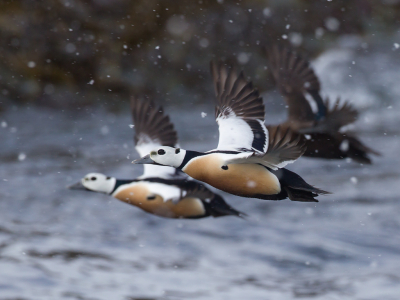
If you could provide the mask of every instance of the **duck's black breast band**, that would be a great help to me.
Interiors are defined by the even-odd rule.
[[[182,170],[183,167],[192,159],[199,156],[206,155],[206,153],[204,153],[193,151],[187,150],[184,158],[181,164],[177,169]]]
[[[203,153],[201,152],[186,150],[186,153],[184,159],[181,164],[177,169],[182,170],[183,167],[192,159],[196,157],[201,156],[207,155],[215,153],[232,154],[238,154],[242,152],[236,151],[231,151],[217,150]]]
[[[140,181],[145,182],[156,183],[160,183],[168,185],[175,185],[177,186],[186,184],[189,181],[186,179],[168,179],[156,177],[147,177],[149,178],[144,178]]]
[[[116,179],[116,182],[114,188],[111,192],[110,194],[113,194],[117,189],[119,187],[122,185],[127,184],[134,182],[138,182],[140,180],[126,180]]]
[[[203,154],[223,153],[221,154],[238,154],[244,151],[251,151],[249,150],[237,151],[221,150],[213,150],[215,151],[210,151]]]

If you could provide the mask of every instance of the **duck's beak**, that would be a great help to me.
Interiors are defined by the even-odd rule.
[[[150,154],[147,155],[141,158],[137,159],[132,162],[134,164],[158,164],[156,163],[150,158]]]
[[[68,189],[79,190],[87,190],[82,184],[80,181],[67,187]]]

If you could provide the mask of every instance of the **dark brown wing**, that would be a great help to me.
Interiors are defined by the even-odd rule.
[[[301,135],[291,130],[289,126],[285,125],[279,125],[275,126],[267,126],[269,133],[269,145],[266,154],[262,157],[271,164],[280,168],[284,167],[286,164],[294,161],[303,155],[306,150],[305,143]]]
[[[193,197],[198,198],[202,200],[209,200],[213,198],[215,194],[204,185],[200,183],[195,181],[187,180],[184,185],[179,186],[182,190],[184,194],[181,196],[186,197]]]
[[[230,159],[225,160],[225,164],[236,164],[249,163],[260,164],[275,170],[285,167],[288,163],[292,163],[301,156],[302,156],[306,149],[304,140],[301,134],[299,134],[290,129],[289,125],[279,125],[275,126],[268,126],[269,138],[269,143],[267,151],[263,153],[252,152],[254,153],[244,152]]]
[[[202,201],[208,215],[215,217],[230,215],[244,217],[247,215],[235,209],[225,202],[223,198],[217,194],[214,193],[210,190],[204,185],[196,181],[188,180],[180,181],[177,185],[182,191],[182,196],[181,200],[188,197],[192,197],[200,199]]]
[[[244,119],[255,119],[264,120],[265,116],[265,110],[262,98],[259,95],[258,90],[253,87],[252,83],[245,80],[243,72],[237,73],[234,67],[229,67],[221,62],[217,63],[211,60],[211,73],[213,78],[216,97],[217,98],[216,113],[216,119],[220,116],[228,116],[233,111],[237,117]]]
[[[305,134],[310,133],[335,133],[339,132],[340,128],[356,121],[358,116],[358,113],[356,109],[354,109],[350,103],[346,101],[340,101],[339,97],[332,106],[328,98],[324,101],[327,108],[326,117],[317,122],[314,122],[314,126],[295,128],[300,132]]]
[[[331,131],[338,131],[342,127],[346,125],[350,124],[356,121],[358,116],[357,110],[347,101],[341,101],[339,97],[331,107],[329,99],[328,97],[325,101],[325,105],[327,108],[327,113],[323,123],[325,123],[327,128]]]
[[[270,67],[271,72],[281,93],[285,98],[286,103],[289,107],[289,120],[299,122],[307,122],[319,120],[326,115],[326,108],[319,93],[320,89],[320,83],[309,62],[297,53],[285,46],[274,45],[271,47],[267,47],[266,52]],[[310,105],[305,96],[306,93],[310,94],[316,103],[318,109],[318,113],[314,114]]]
[[[169,146],[173,147],[178,143],[177,134],[172,123],[170,121],[169,116],[165,115],[164,114],[162,107],[157,107],[153,101],[147,99],[143,100],[131,96],[131,107],[133,122],[135,126],[135,132],[134,141],[136,146],[148,143],[155,143],[164,146]]]

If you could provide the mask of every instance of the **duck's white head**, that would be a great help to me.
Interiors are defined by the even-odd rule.
[[[68,187],[71,189],[87,190],[95,192],[110,194],[114,189],[116,182],[116,178],[104,175],[105,174],[97,173],[89,173],[81,179],[81,181],[77,183],[70,186]]]
[[[184,159],[186,154],[186,150],[165,146],[161,146],[153,150],[147,155],[132,162],[138,164],[154,164],[173,167],[178,168],[182,163]]]

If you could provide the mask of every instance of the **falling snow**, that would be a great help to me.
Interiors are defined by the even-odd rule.
[[[101,127],[100,131],[102,135],[107,135],[109,132],[109,127],[105,125]]]
[[[398,299],[399,246],[396,242],[399,205],[398,197],[399,95],[398,55],[400,46],[397,21],[400,17],[395,0],[375,1],[308,1],[306,5],[300,1],[194,1],[189,4],[157,1],[144,5],[137,1],[82,0],[42,1],[40,6],[29,0],[18,6],[13,0],[2,3],[0,33],[3,41],[0,74],[1,190],[0,228],[2,268],[7,271],[0,275],[3,299],[29,299],[33,297],[45,300],[66,298],[121,299],[201,298],[218,299],[284,299],[301,298]],[[280,95],[279,84],[273,80],[264,47],[273,43],[284,43],[310,58],[320,81],[322,98],[346,100],[359,111],[358,121],[340,132],[346,138],[338,147],[346,155],[353,150],[352,135],[383,155],[373,157],[372,164],[358,163],[357,157],[331,160],[302,157],[288,168],[299,174],[309,183],[333,193],[319,198],[319,203],[246,199],[212,189],[233,206],[249,215],[246,221],[234,217],[197,220],[165,220],[119,202],[107,195],[67,190],[66,186],[76,182],[86,173],[94,171],[124,179],[135,178],[143,173],[143,166],[130,164],[138,155],[133,148],[132,135],[139,129],[132,124],[129,97],[133,95],[154,101],[168,112],[184,148],[200,151],[214,149],[218,143],[218,131],[212,111],[214,92],[208,63],[212,58],[234,64],[259,91],[265,105],[265,124],[281,124],[287,120],[288,107]],[[312,131],[303,135],[307,142],[319,141]],[[260,188],[252,180],[243,183],[249,188]],[[306,79],[302,88],[307,89],[312,86]]]
[[[19,152],[18,159],[20,161],[24,161],[26,158],[26,154],[21,152],[20,154]]]
[[[353,184],[357,184],[358,183],[358,179],[355,177],[351,177],[350,180]]]

